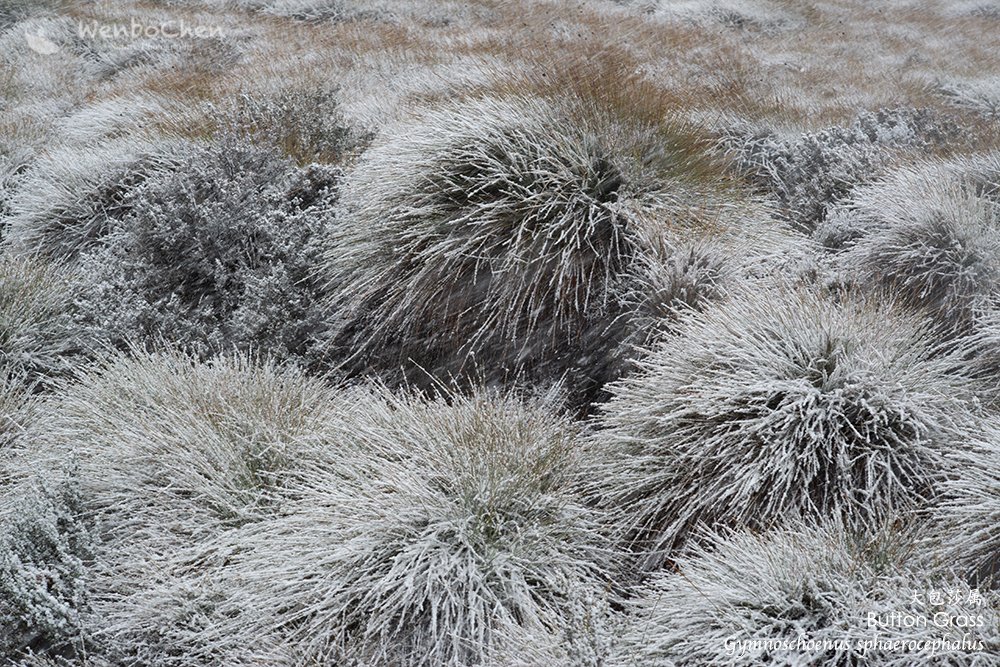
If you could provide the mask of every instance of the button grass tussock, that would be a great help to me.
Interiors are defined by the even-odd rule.
[[[619,118],[622,109],[587,98],[554,99],[513,94],[503,97],[492,95],[432,109],[388,134],[365,154],[345,180],[343,213],[331,233],[327,264],[335,311],[331,346],[346,357],[346,369],[355,373],[364,369],[397,371],[417,385],[478,376],[488,382],[566,380],[575,401],[593,400],[609,377],[602,368],[621,339],[622,297],[632,274],[642,274],[645,262],[680,249],[685,242],[721,243],[738,236],[759,255],[780,235],[751,200],[741,216],[730,200],[739,195],[722,178],[723,170],[687,142],[694,141],[684,127]],[[690,286],[695,291],[705,283],[694,279]]]
[[[336,665],[338,660],[357,660],[366,665],[480,665],[518,636],[559,634],[568,620],[566,600],[582,590],[601,591],[610,569],[609,556],[595,513],[583,504],[576,492],[582,471],[574,426],[548,409],[492,393],[429,403],[415,397],[397,397],[377,388],[366,400],[376,419],[349,416],[341,423],[344,458],[334,469],[314,469],[294,487],[300,498],[279,520],[246,528],[240,538],[247,546],[224,575],[242,583],[235,591],[231,611],[271,606],[274,599],[286,601],[271,617],[303,661]],[[223,637],[235,632],[255,634],[238,615],[219,632]],[[282,573],[290,566],[298,572],[294,578]]]
[[[54,260],[72,260],[111,229],[115,221],[120,220],[129,210],[127,199],[131,189],[159,171],[169,169],[173,162],[169,148],[151,145],[149,141],[128,138],[101,145],[69,148],[42,156],[32,163],[19,182],[8,204],[10,214],[5,221],[4,240],[14,253],[39,255]]]
[[[948,467],[946,456],[963,445],[976,418],[968,379],[956,373],[958,359],[936,354],[931,334],[921,321],[866,299],[841,299],[812,290],[783,287],[738,293],[714,307],[685,315],[677,330],[638,364],[639,370],[610,387],[612,398],[601,410],[593,438],[607,459],[594,473],[594,494],[611,511],[616,531],[635,551],[642,568],[655,568],[668,559],[670,550],[684,542],[692,526],[717,524],[765,528],[791,517],[836,516],[851,524],[871,525],[929,502]]]
[[[178,356],[119,361],[67,394],[52,423],[42,426],[39,444],[49,465],[61,466],[63,448],[71,448],[81,495],[102,526],[104,567],[96,574],[89,619],[122,660],[156,664],[257,664],[255,660],[279,660],[294,664],[335,664],[353,660],[372,665],[475,665],[512,646],[560,659],[558,641],[570,628],[569,600],[587,591],[603,597],[612,573],[611,556],[596,513],[581,501],[582,450],[575,444],[580,427],[553,412],[550,398],[528,401],[491,392],[444,402],[393,394],[379,385],[332,392],[313,380],[271,368],[256,369],[239,360],[200,366]]]
[[[878,288],[891,290],[898,300],[935,318],[947,333],[968,333],[975,313],[996,299],[1000,278],[1000,155],[992,154],[903,168],[881,183],[862,189],[846,205],[848,216],[857,220],[851,224],[858,230],[841,257],[841,263],[857,280]]]
[[[125,602],[162,578],[166,562],[225,530],[257,521],[282,509],[283,483],[299,468],[327,455],[326,414],[338,404],[335,395],[321,381],[270,365],[259,366],[245,358],[220,359],[207,366],[179,354],[118,358],[90,371],[38,409],[46,418],[35,421],[25,432],[22,443],[6,461],[7,474],[29,487],[36,478],[43,488],[70,489],[81,526],[97,536],[93,557],[85,558],[88,608],[80,610],[87,635],[97,635],[107,641],[107,628],[124,608]],[[71,539],[53,527],[53,540]]]
[[[994,417],[983,422],[983,428],[972,440],[973,446],[953,456],[951,462],[952,474],[943,482],[941,498],[931,513],[932,531],[928,531],[926,539],[929,551],[979,585],[1000,590],[1000,480],[1000,426]]]
[[[69,374],[72,369],[72,360],[83,352],[87,343],[86,338],[72,319],[72,277],[64,267],[40,259],[20,258],[6,256],[0,259],[0,370],[6,381],[17,375],[26,386],[42,388],[50,384],[57,378]]]

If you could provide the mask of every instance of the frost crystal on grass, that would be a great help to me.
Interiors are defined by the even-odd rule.
[[[287,487],[291,500],[271,519],[242,527],[204,546],[205,559],[190,558],[188,590],[225,590],[205,631],[189,635],[183,655],[203,655],[210,644],[225,647],[224,654],[293,655],[295,664],[454,665],[482,664],[500,651],[558,643],[572,619],[570,599],[590,590],[598,599],[609,572],[609,558],[596,515],[575,494],[582,468],[573,424],[550,413],[550,406],[526,404],[513,397],[487,393],[468,398],[430,402],[376,388],[355,390],[343,402],[364,407],[339,412],[329,436],[330,460],[320,465],[301,465]],[[224,553],[226,563],[206,578],[193,568],[193,562],[217,563]],[[172,614],[182,590],[177,587],[159,603],[164,614]],[[261,641],[278,633],[281,643],[269,646]]]
[[[20,376],[27,385],[46,385],[56,378],[69,372],[71,357],[85,346],[86,342],[80,329],[71,320],[72,286],[68,273],[63,269],[39,259],[21,259],[5,256],[0,259],[0,373]]]
[[[75,259],[82,252],[91,247],[113,228],[130,210],[128,197],[132,189],[155,173],[169,169],[173,163],[170,149],[131,139],[122,139],[89,148],[76,146],[44,155],[33,162],[21,178],[8,203],[11,214],[8,218],[5,242],[9,243],[15,252],[40,255],[55,260]]]
[[[968,576],[969,580],[1000,589],[1000,426],[995,419],[988,419],[983,424],[982,432],[973,440],[974,446],[953,456],[951,461],[952,473],[942,485],[941,498],[932,511],[932,529],[928,530],[927,544],[943,563],[954,566]]]

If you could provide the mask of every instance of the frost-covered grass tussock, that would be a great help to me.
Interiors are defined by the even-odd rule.
[[[326,460],[299,461],[295,471],[280,476],[287,501],[268,518],[238,526],[194,548],[170,555],[164,571],[176,572],[176,578],[122,600],[122,608],[112,611],[112,634],[157,664],[182,664],[196,656],[207,664],[256,664],[253,660],[278,660],[280,664],[453,665],[482,664],[500,651],[541,651],[545,662],[559,657],[558,645],[574,619],[572,602],[588,592],[598,600],[611,580],[610,555],[596,512],[585,505],[578,494],[583,469],[575,424],[553,414],[549,406],[489,392],[447,402],[393,394],[381,387],[349,391],[326,424]],[[196,608],[208,617],[186,616]]]
[[[593,439],[607,459],[594,474],[594,489],[602,504],[614,512],[617,529],[646,568],[660,565],[696,524],[768,527],[790,517],[834,515],[851,524],[872,525],[899,512],[917,508],[935,495],[935,485],[947,470],[946,455],[962,445],[974,416],[966,403],[972,398],[968,379],[956,373],[957,360],[937,354],[928,328],[919,320],[864,298],[836,299],[831,295],[808,289],[778,288],[736,294],[714,307],[685,316],[677,330],[638,364],[639,370],[611,387],[612,398],[602,409]]]
[[[5,220],[4,241],[17,254],[36,254],[54,260],[72,260],[106,234],[129,210],[128,197],[132,188],[161,170],[168,170],[172,162],[169,148],[152,146],[147,140],[128,138],[108,143],[85,147],[76,146],[44,155],[33,161],[20,179],[8,203],[10,214]]]
[[[637,667],[641,666],[1000,667],[998,638],[1000,414],[1000,10],[997,0],[817,0],[99,0],[0,0],[0,667]],[[869,614],[932,612],[930,625],[871,625]],[[908,642],[959,637],[966,645],[863,647],[875,639]],[[936,615],[983,614],[981,625],[934,624]],[[927,591],[964,596],[917,608]],[[794,642],[784,647],[731,644],[753,638]]]
[[[997,298],[1000,281],[1000,160],[995,153],[956,161],[925,164],[900,170],[882,182],[862,189],[846,204],[845,226],[849,227],[847,249],[842,255],[841,263],[853,278],[875,288],[889,291],[900,301],[935,318],[944,329],[959,333],[969,330],[975,313]]]
[[[151,540],[169,553],[170,544],[212,533],[219,525],[239,525],[273,511],[276,474],[292,465],[306,465],[309,446],[319,452],[323,418],[332,392],[322,381],[289,369],[254,363],[245,357],[221,358],[204,365],[178,353],[145,355],[137,353],[136,358],[121,355],[87,371],[38,409],[47,416],[28,431],[26,449],[15,462],[25,476],[35,471],[45,478],[77,479],[87,511],[99,515],[103,534],[115,544]]]
[[[44,260],[6,256],[0,259],[0,371],[6,379],[15,376],[28,386],[43,386],[71,371],[73,357],[83,351],[85,339],[72,317],[73,286],[70,275],[63,267]]]
[[[835,521],[816,524],[790,524],[767,532],[723,531],[706,535],[707,546],[698,546],[677,560],[674,570],[655,576],[631,602],[631,626],[622,643],[620,664],[640,664],[652,667],[682,665],[801,665],[823,667],[846,665],[893,667],[993,665],[1000,646],[1000,608],[996,594],[976,589],[952,574],[923,571],[914,555],[910,534],[895,527],[867,533],[851,532]]]
[[[204,365],[180,354],[125,356],[93,369],[36,410],[46,418],[33,421],[5,459],[3,473],[12,481],[2,504],[9,516],[26,515],[10,526],[14,532],[7,553],[8,585],[20,587],[10,600],[19,607],[23,625],[56,624],[61,628],[71,621],[83,647],[98,655],[109,650],[108,627],[126,607],[124,602],[160,581],[168,562],[225,531],[269,516],[282,509],[283,484],[299,468],[336,453],[326,435],[326,413],[339,404],[330,387],[297,371],[253,363],[247,358],[221,358]],[[16,649],[45,647],[35,640],[18,639],[27,629],[3,640],[22,642]],[[51,585],[33,573],[52,567]],[[37,517],[18,508],[24,504],[39,508]]]
[[[490,382],[518,380],[555,381],[568,376],[569,389],[585,404],[613,374],[614,351],[627,327],[627,292],[639,289],[651,263],[674,265],[662,279],[681,301],[694,304],[713,294],[714,260],[695,256],[689,245],[729,237],[776,236],[760,219],[728,217],[726,185],[692,129],[666,119],[660,125],[619,118],[620,109],[591,99],[493,96],[428,111],[415,123],[406,124],[367,152],[345,181],[344,214],[331,231],[327,268],[337,314],[332,344],[351,370],[403,370],[404,377],[418,385],[472,376]]]

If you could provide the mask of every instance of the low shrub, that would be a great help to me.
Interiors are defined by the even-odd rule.
[[[793,138],[784,138],[772,133],[749,133],[738,131],[728,133],[721,142],[722,148],[735,152],[739,168],[754,179],[764,190],[773,194],[779,203],[781,215],[799,229],[808,232],[823,224],[832,208],[848,197],[857,186],[874,181],[890,167],[893,153],[903,149],[914,151],[926,150],[943,145],[960,135],[958,126],[927,110],[894,109],[862,113],[850,126],[829,128],[818,132],[808,132]]]
[[[289,163],[273,151],[242,143],[221,142],[197,149],[173,171],[147,181],[133,193],[129,214],[101,245],[81,259],[81,294],[77,301],[81,325],[116,347],[174,345],[202,357],[234,350],[251,351],[285,359],[303,359],[309,352],[326,316],[318,303],[321,288],[313,274],[321,251],[318,237],[327,224],[339,174],[336,169],[317,166],[294,171]]]
[[[284,87],[272,92],[243,91],[231,101],[215,108],[212,115],[216,133],[245,140],[254,144],[272,146],[301,166],[316,163],[340,164],[371,142],[371,134],[350,126],[341,113],[336,96],[336,89],[316,85],[308,88]]]
[[[82,618],[89,602],[87,582],[87,564],[93,553],[94,539],[77,489],[70,483],[55,485],[43,482],[31,486],[16,485],[5,487],[0,478],[0,654],[13,659],[28,653],[69,657],[84,653],[88,639]]]

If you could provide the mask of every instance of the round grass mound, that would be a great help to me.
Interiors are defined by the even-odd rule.
[[[359,409],[340,411],[330,441],[339,458],[324,465],[303,467],[287,488],[295,499],[270,519],[241,527],[177,560],[177,579],[133,601],[130,612],[122,615],[122,636],[142,637],[136,645],[165,647],[163,653],[243,665],[277,660],[280,664],[401,666],[490,664],[501,656],[532,650],[542,655],[535,664],[550,664],[578,611],[572,604],[587,592],[599,598],[610,575],[609,558],[597,515],[577,495],[582,467],[575,439],[578,427],[553,412],[549,399],[538,404],[491,392],[430,402],[414,395],[395,395],[377,386],[348,392]],[[199,618],[181,614],[181,609],[210,611],[210,618],[194,631]]]
[[[843,268],[862,284],[892,292],[900,301],[935,318],[943,332],[964,333],[971,327],[975,311],[997,295],[1000,287],[1000,155],[988,154],[980,157],[928,164],[902,169],[883,182],[859,190],[847,205],[855,237],[841,257]]]
[[[742,292],[701,312],[687,312],[675,332],[639,363],[639,370],[611,387],[612,399],[604,405],[591,443],[603,460],[594,473],[596,496],[613,512],[617,532],[636,550],[644,567],[656,567],[697,523],[764,527],[792,516],[834,515],[868,524],[902,510],[916,507],[932,495],[945,466],[944,456],[963,441],[962,427],[973,420],[966,403],[971,381],[955,373],[956,360],[936,354],[930,334],[922,321],[870,301],[845,298],[839,302],[818,290],[780,286]]]
[[[720,664],[753,667],[760,665],[818,667],[849,665],[897,667],[993,665],[1000,648],[1000,597],[974,588],[952,574],[927,571],[918,566],[906,531],[886,529],[870,533],[855,533],[836,522],[814,524],[794,524],[764,533],[725,531],[708,535],[705,543],[677,560],[675,571],[656,575],[630,603],[631,627],[622,640],[622,664],[638,664],[656,667]]]
[[[12,478],[20,481],[22,502],[29,502],[46,488],[72,488],[75,516],[83,517],[81,527],[100,536],[86,560],[86,609],[79,609],[82,636],[97,638],[87,649],[97,657],[107,652],[116,659],[131,660],[142,645],[121,646],[113,627],[128,602],[170,578],[169,562],[231,530],[279,512],[286,498],[284,485],[295,473],[335,454],[326,430],[328,412],[337,410],[338,396],[321,380],[304,376],[300,371],[259,363],[245,357],[221,357],[204,364],[182,354],[137,354],[133,358],[120,355],[82,372],[78,378],[35,409],[47,418],[34,421],[6,466]],[[54,549],[73,537],[61,534],[61,524],[43,527]],[[17,602],[25,609],[33,609],[31,600]],[[32,479],[41,491],[31,495]],[[79,527],[66,522],[66,530]],[[32,618],[20,619],[30,626]]]
[[[32,449],[23,453],[24,466],[78,479],[89,510],[99,518],[105,535],[117,540],[138,541],[138,536],[161,541],[165,549],[177,540],[195,540],[210,536],[221,528],[255,520],[273,511],[280,495],[276,483],[277,474],[320,454],[325,412],[330,406],[331,392],[321,380],[307,377],[298,371],[256,362],[246,357],[223,357],[203,365],[180,353],[138,354],[134,357],[119,355],[87,370],[41,408],[47,416],[31,431]]]
[[[526,93],[515,88],[506,95],[483,96],[432,109],[389,132],[367,152],[345,180],[343,212],[330,239],[326,268],[337,309],[332,347],[353,373],[377,372],[422,387],[461,378],[495,383],[567,380],[571,398],[586,405],[620,366],[614,352],[629,333],[630,294],[646,280],[650,263],[668,264],[671,253],[685,254],[691,240],[767,237],[773,243],[776,231],[754,218],[755,206],[745,200],[746,218],[738,221],[725,203],[738,195],[695,131],[677,121],[650,120],[572,93],[559,97]],[[716,290],[708,281],[690,280],[687,301],[696,301],[698,289]]]
[[[131,191],[153,175],[169,171],[175,167],[178,153],[184,148],[171,142],[156,143],[140,139],[117,139],[98,146],[64,148],[37,158],[20,178],[8,204],[10,214],[7,218],[4,241],[16,254],[39,255],[49,260],[71,261],[96,243],[131,211],[130,195]]]

